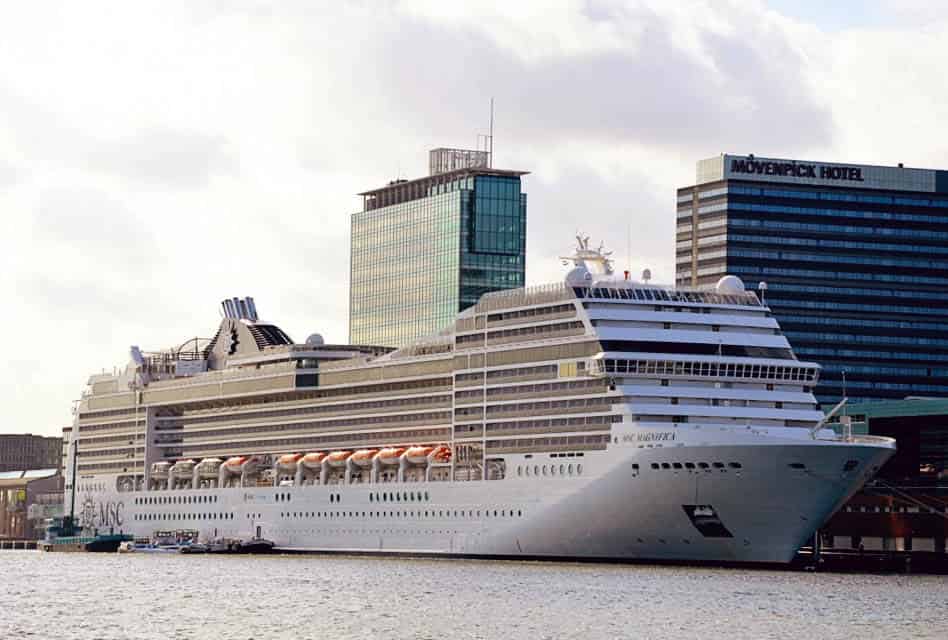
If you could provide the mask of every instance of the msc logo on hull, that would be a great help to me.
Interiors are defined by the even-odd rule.
[[[93,498],[87,497],[83,500],[81,515],[81,526],[96,528],[118,527],[124,525],[124,502],[118,501],[111,501],[96,503]]]

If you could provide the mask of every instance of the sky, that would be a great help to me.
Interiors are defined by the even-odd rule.
[[[0,293],[5,325],[0,373],[0,433],[60,434],[90,374],[126,365],[130,344],[154,351],[215,333],[223,297],[254,295],[262,317],[279,325],[298,341],[317,331],[330,342],[347,341],[349,216],[362,205],[356,194],[398,177],[421,177],[427,173],[427,150],[440,146],[473,148],[488,128],[489,99],[495,99],[494,167],[531,171],[523,183],[528,196],[527,284],[558,281],[564,273],[557,257],[571,250],[577,230],[614,250],[618,268],[651,269],[655,283],[674,281],[675,188],[694,184],[695,161],[722,153],[947,168],[945,125],[948,120],[948,12],[943,3],[912,0],[825,3],[808,0],[674,2],[601,0],[549,2],[271,2],[155,2],[11,3],[0,24]]]

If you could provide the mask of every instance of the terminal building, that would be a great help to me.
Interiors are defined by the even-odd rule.
[[[856,549],[892,551],[913,551],[945,553],[948,534],[948,399],[912,399],[860,403],[848,409],[848,415],[834,420],[848,420],[854,433],[892,437],[897,440],[897,452],[881,469],[875,477],[822,527],[826,545],[835,549]]]
[[[351,217],[350,292],[350,343],[396,347],[418,337],[435,333],[453,322],[458,312],[476,303],[484,293],[525,286],[526,194],[522,191],[521,177],[528,172],[492,168],[489,152],[453,149],[431,150],[429,175],[420,179],[394,181],[385,186],[362,193],[363,209]]]
[[[815,394],[821,403],[837,402],[845,393],[852,401],[898,399],[910,396],[948,396],[948,257],[948,171],[888,166],[859,165],[728,155],[698,161],[696,183],[677,190],[677,281],[679,285],[711,285],[726,273],[741,277],[749,286],[767,283],[761,292],[799,358],[819,362],[824,367]]]

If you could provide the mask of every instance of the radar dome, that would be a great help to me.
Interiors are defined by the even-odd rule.
[[[578,265],[568,272],[565,278],[566,285],[577,287],[588,286],[592,283],[592,276],[588,269],[583,265]]]
[[[739,277],[732,275],[725,275],[719,279],[715,286],[716,291],[721,294],[741,294],[745,292],[745,285]]]
[[[306,345],[311,346],[321,346],[325,344],[323,337],[319,333],[315,333],[306,338]]]

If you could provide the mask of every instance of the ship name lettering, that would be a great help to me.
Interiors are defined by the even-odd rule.
[[[675,432],[649,432],[647,433],[641,433],[637,434],[636,441],[641,442],[670,441],[674,441],[676,438]]]

